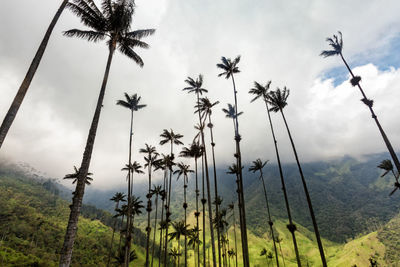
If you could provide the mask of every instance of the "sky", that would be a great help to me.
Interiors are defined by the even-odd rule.
[[[147,107],[134,114],[133,159],[143,163],[143,156],[137,152],[146,143],[157,146],[159,152],[168,153],[168,146],[159,147],[159,136],[165,128],[184,135],[183,141],[187,147],[195,134],[194,126],[197,122],[194,112],[195,96],[182,91],[186,78],[204,74],[204,87],[210,92],[206,95],[213,101],[220,101],[213,113],[217,164],[223,169],[233,161],[234,145],[232,122],[225,118],[221,109],[234,101],[231,81],[217,76],[221,71],[215,67],[222,55],[231,59],[241,54],[240,73],[236,75],[239,111],[245,112],[239,119],[243,160],[247,164],[258,157],[275,162],[272,138],[267,123],[266,111],[262,102],[249,103],[252,98],[248,93],[255,80],[263,84],[271,80],[271,89],[287,86],[290,90],[288,105],[284,110],[295,141],[300,159],[304,162],[335,159],[347,155],[359,158],[366,154],[387,151],[367,108],[360,101],[360,92],[349,84],[349,76],[339,57],[321,58],[319,52],[329,48],[325,39],[340,30],[343,34],[344,55],[356,74],[362,77],[362,85],[368,97],[374,100],[374,107],[380,121],[396,150],[400,145],[400,126],[398,122],[400,91],[400,1],[323,1],[203,0],[137,0],[132,29],[156,28],[156,34],[143,40],[151,46],[147,50],[137,49],[145,64],[143,69],[117,51],[112,64],[90,169],[94,174],[93,187],[105,189],[125,183],[125,176],[120,170],[128,159],[129,121],[130,111],[116,105],[116,101],[123,98],[124,92],[140,95]],[[0,152],[0,159],[15,162],[25,162],[51,177],[59,179],[73,171],[73,165],[79,166],[102,80],[108,53],[105,43],[90,43],[81,39],[64,37],[61,32],[74,28],[86,29],[69,10],[65,10],[55,28],[42,61],[16,118]],[[0,13],[0,118],[3,119],[45,32],[61,1],[47,0],[35,0],[4,1]],[[294,158],[280,114],[272,114],[282,158],[286,162],[293,162]]]

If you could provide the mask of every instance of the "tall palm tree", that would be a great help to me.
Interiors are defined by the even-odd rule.
[[[178,252],[180,251],[175,248],[172,248],[168,254],[174,259],[174,266],[180,266],[178,265],[177,264],[177,257],[178,259],[179,261],[179,258],[181,254],[181,253]]]
[[[254,164],[248,170],[254,173],[258,171],[260,172],[260,177],[259,177],[262,182],[264,194],[266,202],[268,219],[268,223],[270,228],[271,234],[273,241],[275,255],[277,266],[279,267],[279,262],[277,249],[275,241],[275,237],[273,227],[273,223],[270,212],[268,197],[265,185],[265,183],[262,170],[267,163],[268,161],[263,162],[261,159],[256,159],[258,160],[251,162]]]
[[[119,208],[119,203],[121,202],[125,202],[125,194],[121,192],[116,192],[115,194],[110,200],[115,202],[116,204],[115,209],[113,210],[117,211]],[[113,226],[113,231],[111,240],[109,253],[107,262],[107,266],[109,266],[112,252],[115,231],[117,220],[115,220]]]
[[[203,151],[202,146],[195,142],[193,142],[188,149],[188,147],[183,147],[181,153],[180,151],[180,156],[183,157],[190,158],[194,158],[195,160],[195,190],[196,206],[196,210],[194,214],[196,219],[196,228],[199,229],[199,214],[200,216],[199,207],[199,195],[198,178],[198,158],[202,157]],[[197,246],[197,250],[198,258],[197,256],[198,266],[200,266],[200,250],[199,246]]]
[[[199,112],[200,104],[200,94],[208,92],[206,89],[202,88],[203,82],[203,75],[199,74],[198,78],[194,79],[189,76],[185,81],[189,87],[184,88],[183,91],[188,91],[188,93],[195,93],[197,100],[196,104],[199,120],[199,126],[201,141],[201,143],[204,148],[203,155],[205,175],[207,186],[207,192],[209,215],[209,219],[211,242],[213,262],[214,266],[217,266],[216,259],[214,232],[212,220],[212,213],[210,185],[209,175],[206,146],[205,147],[204,127],[204,123],[201,117],[200,110]],[[218,240],[218,248],[219,266],[221,266],[220,255],[220,244]],[[204,231],[202,235],[205,235]]]
[[[109,53],[106,68],[95,111],[89,132],[82,161],[76,189],[76,193],[74,197],[63,246],[61,251],[60,266],[69,266],[71,261],[72,251],[77,229],[77,225],[85,187],[84,178],[87,174],[89,168],[98,125],[107,83],[109,71],[114,53],[117,48],[125,55],[134,60],[139,66],[143,66],[143,62],[139,55],[132,49],[136,47],[148,48],[148,44],[140,40],[154,33],[154,29],[130,31],[134,5],[133,1],[120,1],[102,0],[102,11],[100,11],[92,1],[86,0],[76,0],[75,3],[69,3],[68,6],[81,20],[86,25],[94,30],[82,30],[74,29],[66,31],[64,34],[69,37],[77,37],[96,42],[108,38],[108,47]],[[128,265],[129,252],[125,254],[125,265]],[[81,8],[86,2],[88,8]],[[127,251],[131,248],[128,246]]]
[[[196,226],[192,228],[187,230],[188,240],[188,246],[193,248],[193,250],[194,250],[200,246],[202,242],[201,241],[199,237],[200,228],[196,227]],[[195,264],[194,264],[196,267],[196,258],[194,255],[194,260]],[[197,266],[199,267],[200,265],[199,261],[198,259],[197,261]],[[197,253],[199,260],[199,252],[198,255]]]
[[[280,156],[278,148],[278,143],[276,139],[275,133],[272,121],[270,114],[270,111],[268,103],[268,95],[271,83],[269,80],[264,86],[257,82],[254,82],[254,87],[248,91],[249,93],[254,95],[254,98],[250,101],[253,102],[261,97],[263,99],[266,107],[268,118],[272,135],[279,172],[281,181],[282,189],[284,196],[285,203],[286,209],[288,216],[289,223],[287,227],[291,234],[298,266],[302,265],[301,264],[295,233],[296,227],[293,222],[290,207],[284,178],[282,169],[282,165],[280,160]]]
[[[184,201],[183,205],[184,211],[184,223],[186,226],[187,222],[187,204],[186,193],[188,181],[188,174],[195,171],[190,169],[189,170],[190,166],[185,164],[182,162],[181,162],[177,164],[178,169],[174,171],[174,174],[177,174],[177,181],[183,174],[184,184]],[[187,266],[187,235],[185,235],[184,245],[185,247],[185,266]]]
[[[236,112],[235,121],[235,131],[236,153],[236,158],[239,172],[238,174],[239,186],[238,195],[240,226],[241,232],[243,259],[243,263],[245,267],[250,267],[249,258],[247,236],[247,231],[245,209],[244,196],[243,183],[242,168],[240,144],[241,137],[239,133],[238,112],[237,91],[234,76],[235,73],[239,73],[240,71],[237,65],[240,61],[240,56],[237,56],[233,61],[229,58],[221,57],[222,63],[217,64],[217,67],[224,71],[217,76],[219,77],[223,76],[227,79],[231,78],[232,80],[234,96],[235,104],[234,108]]]
[[[173,145],[183,145],[183,142],[179,140],[184,136],[180,134],[175,134],[171,128],[169,132],[167,129],[164,129],[162,134],[159,136],[163,138],[160,142],[160,146],[165,144],[170,143],[170,156],[172,161],[174,158],[173,149]],[[172,182],[172,165],[169,171],[169,181],[167,197],[166,219],[167,224],[166,229],[165,244],[164,261],[165,267],[167,263],[167,257],[168,235],[168,226],[170,219],[171,212],[170,211],[170,201]]]
[[[235,210],[234,212],[235,207],[233,202],[229,204],[228,207],[229,210],[232,211],[233,220],[234,232],[234,239],[235,251],[234,249],[235,255],[234,253],[235,259],[235,267],[239,266],[238,265],[237,254],[237,247],[236,230],[236,223]]]
[[[292,147],[301,179],[306,197],[307,202],[315,233],[320,254],[321,260],[324,267],[327,266],[324,252],[322,243],[312,205],[311,200],[306,183],[300,163],[295,146],[294,142],[289,129],[283,110],[287,105],[287,100],[290,91],[286,87],[281,91],[278,87],[276,91],[272,91],[267,95],[268,102],[271,106],[270,111],[276,112],[280,112],[284,121],[288,134]]]
[[[65,175],[63,179],[73,179],[72,184],[74,184],[76,183],[78,179],[79,171],[75,165],[74,167],[74,171],[76,172],[69,174]],[[86,185],[90,185],[93,180],[93,178],[89,176],[92,176],[93,174],[89,172],[88,172],[86,177],[85,179],[85,183]],[[75,195],[75,191],[73,194]]]
[[[152,188],[151,193],[152,197],[154,195],[156,196],[155,201],[155,205],[156,209],[155,211],[154,228],[153,235],[152,250],[151,259],[152,257],[151,263],[151,267],[153,267],[154,251],[155,247],[156,229],[157,223],[158,205],[158,201],[159,197],[165,194],[165,191],[163,190],[161,185],[155,186],[154,184],[153,186],[153,190]],[[160,247],[161,249],[161,246]]]
[[[150,215],[152,210],[151,193],[151,174],[153,165],[155,161],[156,161],[159,154],[157,152],[155,147],[147,144],[145,144],[145,148],[141,148],[139,152],[147,154],[148,155],[144,157],[146,164],[143,166],[148,168],[148,175],[149,179],[148,192],[146,196],[148,200],[147,203],[147,208],[146,208],[148,216],[148,222],[146,230],[147,234],[146,249],[146,259],[145,266],[148,267],[149,265],[149,254],[150,236],[151,232],[150,219]]]
[[[180,247],[180,240],[181,236],[185,236],[185,239],[187,234],[187,229],[188,225],[186,225],[184,221],[179,221],[177,222],[172,222],[172,225],[175,231],[170,233],[169,234],[169,240],[170,242],[173,238],[174,239],[178,242],[178,267],[180,264],[180,254],[181,256]],[[185,261],[185,266],[187,266],[187,264]]]
[[[143,104],[139,104],[141,97],[136,94],[131,95],[131,97],[128,93],[124,93],[125,99],[126,100],[118,100],[116,104],[128,109],[129,109],[131,114],[130,119],[129,145],[128,160],[128,164],[131,165],[132,157],[132,148],[133,126],[133,112],[143,108],[147,106]],[[130,201],[132,194],[131,187],[133,184],[132,177],[132,173],[130,170],[128,173],[128,204],[129,206],[131,202]],[[127,239],[127,243],[131,244],[130,243],[129,240],[131,239],[130,232],[130,224],[129,222],[131,217],[129,213],[130,213],[130,208],[128,205],[127,223],[127,232],[128,234]],[[129,245],[125,248],[130,249]],[[126,255],[128,255],[128,252],[126,252]]]
[[[348,64],[344,58],[342,51],[343,51],[343,45],[342,34],[339,30],[338,35],[333,35],[333,38],[327,38],[326,40],[333,50],[325,50],[321,52],[320,56],[327,57],[336,55],[340,56],[347,69],[352,77],[351,84],[358,87],[363,97],[361,100],[369,109],[372,116],[380,132],[388,150],[396,167],[397,171],[400,172],[400,163],[396,154],[392,146],[377,117],[373,109],[373,100],[368,99],[360,84],[361,78],[360,76],[355,76],[352,71]]]
[[[53,18],[45,34],[33,59],[31,63],[23,81],[18,90],[16,95],[13,100],[9,109],[0,127],[0,149],[13,122],[28,90],[32,80],[36,72],[46,48],[51,35],[54,28],[57,22],[63,11],[68,3],[68,0],[62,0],[61,4]],[[86,8],[83,5],[82,8]]]
[[[277,233],[277,236],[275,238],[275,242],[278,243],[281,255],[283,262],[284,267],[286,266],[285,264],[285,260],[281,245],[281,244],[283,240],[283,239],[279,237],[279,233]]]

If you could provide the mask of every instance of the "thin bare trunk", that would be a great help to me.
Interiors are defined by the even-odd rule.
[[[184,179],[184,206],[183,204],[184,210],[184,224],[186,228],[187,222],[187,202],[186,197],[187,181],[187,177],[185,174]],[[185,259],[185,266],[187,266],[187,236],[185,232],[184,239]]]
[[[73,247],[77,231],[79,217],[85,186],[85,182],[90,164],[94,144],[98,125],[108,78],[110,68],[115,48],[115,42],[110,49],[105,72],[94,115],[89,132],[85,149],[81,165],[77,179],[77,183],[75,193],[72,202],[71,209],[66,232],[60,258],[60,267],[67,267],[70,265],[71,261]]]
[[[167,179],[167,169],[165,169],[164,174],[164,182],[163,186],[164,190],[164,196],[162,199],[162,203],[161,218],[161,222],[164,223],[163,221],[164,209],[166,210],[166,206],[165,202],[166,194],[168,189],[167,186],[168,186]],[[161,256],[163,249],[163,225],[161,225],[160,236],[160,242],[159,247],[160,245],[159,254],[159,267],[161,266],[162,257]]]
[[[154,253],[156,238],[157,224],[157,220],[158,204],[158,194],[156,195],[155,206],[156,206],[155,215],[154,229],[153,238],[152,250],[151,259],[152,257],[151,262],[151,267],[153,267]]]
[[[56,24],[64,9],[68,2],[68,0],[63,0],[60,6],[52,20],[46,32],[34,57],[23,81],[19,88],[19,89],[0,127],[0,149],[12,124],[27,92],[39,65],[41,61],[43,55],[46,49],[49,39]]]
[[[199,213],[198,200],[199,196],[198,179],[198,171],[197,156],[195,156],[195,170],[196,188],[196,211],[195,215],[196,219],[196,226],[198,230],[200,229],[199,226],[199,217],[198,219],[200,212]],[[200,266],[200,247],[201,246],[197,245],[197,258],[198,266]]]
[[[168,193],[167,198],[168,198],[167,202],[166,213],[166,224],[165,239],[165,243],[164,262],[164,266],[167,267],[168,243],[168,234],[170,217],[171,213],[170,212],[170,202],[172,183],[172,170],[169,170],[169,180]],[[173,157],[173,142],[171,139],[171,160]]]
[[[151,169],[152,165],[150,161],[148,167],[149,177],[149,185],[147,198],[148,198],[147,208],[148,218],[147,231],[146,250],[146,259],[145,266],[148,267],[149,265],[149,255],[150,237],[151,234],[150,217],[152,207],[151,198]],[[150,155],[149,157],[149,161],[151,159]]]
[[[114,222],[113,226],[113,230],[112,237],[110,245],[110,249],[107,262],[107,266],[109,266],[112,252],[113,245],[114,239],[115,230],[117,221],[117,218]],[[117,210],[119,205],[119,201],[117,201],[116,205],[115,210]]]

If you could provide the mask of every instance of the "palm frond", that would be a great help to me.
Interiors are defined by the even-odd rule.
[[[105,39],[106,35],[105,33],[93,31],[87,31],[76,29],[70,29],[72,30],[65,31],[63,34],[68,37],[76,37],[90,41],[97,42]]]
[[[156,30],[154,29],[144,29],[142,30],[137,30],[127,33],[126,36],[127,37],[139,40],[145,37],[150,36],[154,34]]]
[[[133,60],[141,67],[145,66],[144,65],[144,63],[140,56],[135,52],[128,46],[123,43],[119,43],[121,44],[118,46],[120,52]]]

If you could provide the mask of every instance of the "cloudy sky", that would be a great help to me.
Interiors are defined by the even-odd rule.
[[[194,135],[193,125],[197,122],[193,110],[195,97],[182,92],[187,76],[195,77],[200,73],[204,75],[204,88],[209,90],[209,98],[220,103],[214,112],[217,163],[223,167],[233,160],[233,132],[231,120],[225,119],[221,110],[228,103],[233,103],[231,81],[216,77],[219,72],[216,66],[222,56],[231,57],[242,56],[239,66],[241,73],[237,75],[239,110],[245,112],[240,118],[243,157],[246,163],[259,157],[274,161],[273,146],[262,102],[250,104],[251,96],[247,94],[254,81],[265,83],[271,79],[273,88],[287,86],[291,92],[285,112],[297,145],[300,158],[304,161],[326,160],[347,155],[358,157],[370,153],[385,151],[385,146],[367,108],[360,101],[361,96],[358,90],[349,85],[347,71],[338,57],[325,58],[319,57],[321,50],[328,48],[325,38],[341,30],[344,41],[344,54],[356,74],[362,76],[362,84],[368,97],[375,100],[375,110],[395,149],[400,146],[399,106],[400,92],[400,1],[323,1],[203,0],[136,0],[137,6],[132,29],[154,28],[158,30],[154,36],[146,38],[151,47],[147,50],[137,50],[145,62],[143,69],[119,53],[114,57],[90,169],[95,175],[94,187],[104,188],[123,183],[125,179],[120,170],[127,160],[127,147],[129,135],[129,111],[114,104],[126,92],[139,94],[147,107],[134,114],[134,159],[143,162],[137,150],[146,143],[158,146],[160,132],[166,128],[185,135],[184,141],[187,146]],[[62,31],[74,28],[86,28],[66,9],[54,31],[42,61],[23,104],[0,152],[0,158],[18,162],[26,162],[52,177],[61,178],[72,171],[72,165],[79,165],[102,79],[108,52],[105,43],[94,43],[62,36]],[[3,2],[0,15],[0,116],[2,120],[21,82],[42,37],[61,0],[16,0]],[[280,115],[273,114],[280,148],[286,163],[294,160]],[[166,152],[168,147],[160,147],[159,152]]]

